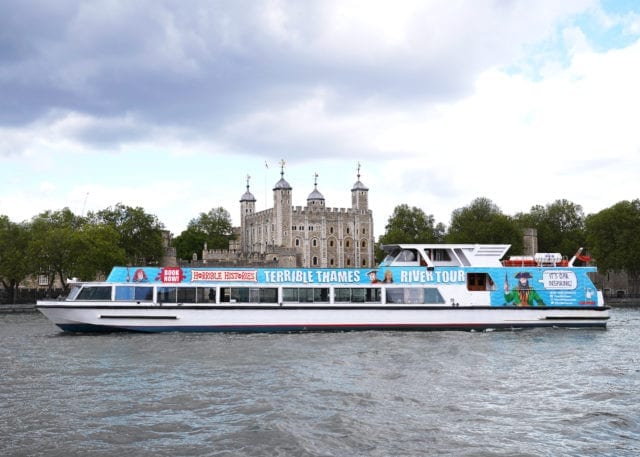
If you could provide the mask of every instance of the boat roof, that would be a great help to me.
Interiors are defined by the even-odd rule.
[[[406,265],[417,261],[421,261],[428,266],[438,265],[463,266],[500,267],[502,259],[511,246],[510,244],[448,244],[436,243],[410,244],[401,243],[395,244],[381,245],[381,249],[387,253],[387,258],[380,264],[385,266]]]

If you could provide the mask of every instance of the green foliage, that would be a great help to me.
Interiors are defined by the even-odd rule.
[[[212,208],[208,213],[200,213],[199,217],[191,220],[188,225],[187,229],[180,234],[175,240],[174,244],[178,258],[190,260],[195,252],[200,260],[202,257],[202,251],[206,242],[208,249],[228,249],[229,245],[229,241],[233,239],[233,228],[230,215],[223,207]]]
[[[112,227],[105,224],[86,224],[77,234],[80,251],[77,256],[74,268],[74,272],[75,276],[83,280],[92,280],[99,276],[106,276],[115,265],[121,265],[126,263],[126,255],[123,248],[119,246],[120,237],[117,231]]]
[[[511,217],[504,215],[498,207],[489,199],[482,197],[476,199],[468,206],[454,210],[451,219],[451,223],[445,238],[448,243],[511,244],[511,253],[516,254],[523,252],[523,235],[519,226]]]
[[[123,249],[128,264],[135,265],[142,265],[160,262],[164,251],[162,234],[164,227],[155,215],[148,214],[140,207],[135,208],[118,203],[115,207],[110,207],[96,213],[89,213],[88,217],[95,224],[102,224],[112,227],[119,235],[119,247]]]
[[[425,214],[423,210],[415,207],[410,207],[404,203],[395,207],[393,214],[388,220],[385,234],[379,237],[379,245],[403,243],[434,243],[443,241],[444,231],[444,225],[440,223],[436,224],[433,216]],[[379,262],[384,256],[384,252],[377,248],[376,253],[376,260]]]
[[[543,252],[558,252],[570,258],[580,247],[584,247],[586,242],[585,231],[585,217],[581,206],[564,199],[560,199],[544,207],[540,205],[532,206],[530,213],[518,213],[515,218],[521,228],[536,228],[538,236],[538,251]]]
[[[197,258],[201,259],[203,248],[207,240],[207,234],[194,228],[188,228],[178,236],[176,237],[173,244],[176,249],[176,254],[177,258],[185,260],[191,260],[193,255],[196,254]]]
[[[0,216],[0,281],[5,288],[14,292],[20,283],[31,273],[32,269],[30,258],[27,254],[29,244],[30,236],[28,228],[26,224],[17,224],[10,221],[7,216]]]
[[[31,240],[28,251],[33,263],[34,271],[49,276],[49,284],[52,285],[56,275],[66,289],[66,278],[74,276],[77,257],[82,253],[82,244],[79,232],[84,223],[84,219],[74,215],[67,207],[60,211],[47,211],[33,218],[31,222]]]
[[[613,271],[626,271],[632,283],[632,289],[634,293],[638,293],[638,286],[640,271],[640,200],[636,199],[632,201],[622,201],[612,206],[586,218],[586,236],[590,253],[596,258],[600,272]]]

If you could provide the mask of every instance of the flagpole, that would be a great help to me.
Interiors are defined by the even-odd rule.
[[[265,159],[265,163],[264,182],[264,209],[265,211],[268,207],[267,206],[267,173],[269,166],[267,161]]]

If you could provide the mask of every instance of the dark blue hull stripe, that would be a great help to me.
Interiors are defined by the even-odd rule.
[[[528,328],[545,327],[580,328],[606,328],[605,320],[599,321],[586,320],[578,323],[574,322],[549,322],[513,324],[425,324],[396,324],[382,325],[378,324],[348,325],[302,325],[234,326],[130,326],[123,327],[82,324],[57,324],[63,331],[80,333],[113,332],[139,332],[148,333],[171,332],[208,332],[221,333],[225,332],[238,333],[283,333],[341,331],[370,331],[374,330],[391,331],[439,331],[458,330],[462,331],[495,329],[500,330],[507,330]]]

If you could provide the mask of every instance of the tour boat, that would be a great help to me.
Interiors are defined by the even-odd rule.
[[[580,327],[605,328],[609,314],[602,295],[589,277],[597,271],[578,253],[570,261],[555,253],[538,254],[531,257],[514,257],[503,260],[510,245],[452,244],[397,244],[382,247],[388,255],[376,268],[314,268],[115,267],[104,282],[75,283],[66,299],[59,301],[39,301],[36,308],[65,332],[102,332],[125,331],[150,332],[282,332],[380,330],[396,331],[517,329],[535,327]]]

